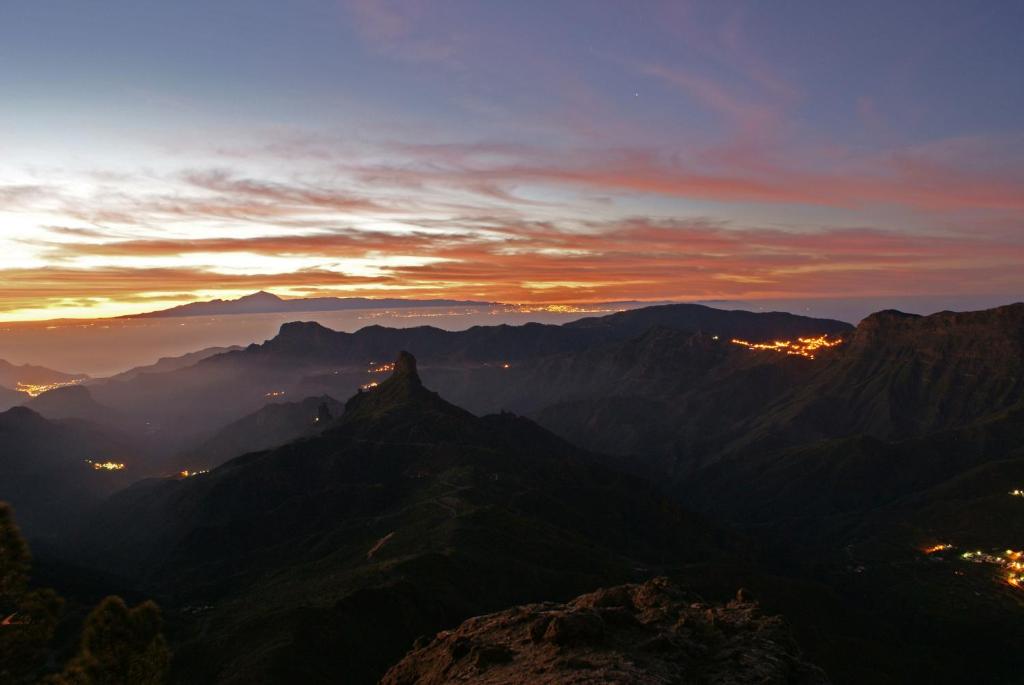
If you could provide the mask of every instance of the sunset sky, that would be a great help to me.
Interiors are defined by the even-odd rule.
[[[1021,300],[1024,288],[1024,2],[617,2],[271,1],[37,0],[0,5],[0,320],[109,316],[267,289],[283,296],[443,297],[514,302],[982,296],[998,301]]]

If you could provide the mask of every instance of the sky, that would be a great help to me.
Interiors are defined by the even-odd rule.
[[[282,296],[440,297],[520,303],[567,303],[630,300],[808,301],[818,299],[999,303],[1024,299],[1024,7],[1018,0],[979,3],[928,1],[606,2],[602,0],[489,2],[330,0],[103,0],[0,1],[0,321],[119,315],[266,289]]]

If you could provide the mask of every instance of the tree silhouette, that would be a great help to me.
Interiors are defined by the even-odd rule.
[[[8,504],[0,502],[0,682],[14,684],[36,682],[48,655],[48,647],[60,617],[63,602],[53,590],[29,589],[29,577],[31,566],[31,554],[14,520],[12,509]]]
[[[160,610],[154,602],[147,601],[130,610],[121,597],[111,596],[104,599],[90,614],[85,623],[78,653],[68,664],[63,672],[49,681],[54,685],[159,685],[165,682],[170,660],[170,652],[161,632],[162,624]]]

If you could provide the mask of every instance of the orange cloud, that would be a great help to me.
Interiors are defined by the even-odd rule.
[[[74,263],[75,256],[185,256],[198,253],[302,254],[325,265],[288,273],[226,274],[203,268],[49,268],[0,271],[6,287],[0,294],[0,310],[38,309],[41,303],[62,306],[83,296],[138,304],[138,310],[154,308],[150,291],[168,292],[175,301],[187,292],[237,291],[271,287],[297,293],[322,289],[364,296],[449,297],[515,302],[576,302],[624,299],[672,299],[747,298],[909,294],[1018,292],[1024,284],[1018,265],[1024,262],[1024,244],[980,235],[914,236],[870,229],[834,230],[808,233],[770,229],[738,229],[711,222],[654,222],[644,219],[592,223],[569,230],[546,224],[474,217],[471,229],[436,235],[425,231],[406,234],[344,230],[324,234],[237,239],[121,241],[104,244],[83,241],[54,244],[57,263]],[[336,261],[398,254],[441,260],[409,265],[382,264],[370,274],[344,273],[326,267]]]
[[[373,152],[341,161],[334,155],[321,155],[317,172],[264,178],[223,169],[191,171],[136,183],[130,178],[100,178],[90,196],[57,185],[0,185],[0,219],[32,212],[51,220],[31,229],[0,233],[0,241],[24,250],[46,268],[20,269],[16,258],[0,263],[0,318],[45,316],[47,308],[78,308],[83,315],[109,307],[149,309],[160,293],[233,292],[272,286],[294,294],[320,288],[360,295],[439,297],[534,302],[801,296],[1021,292],[1024,280],[1016,265],[1024,262],[1024,174],[1011,162],[987,162],[992,141],[962,139],[851,160],[838,151],[828,173],[815,173],[798,153],[784,164],[757,146],[710,147],[690,153],[633,149],[555,149],[509,144],[380,144]],[[751,215],[755,202],[776,204],[765,214],[785,217],[789,205],[858,208],[847,213],[871,227],[874,207],[896,207],[915,220],[916,229],[783,230],[716,220],[617,219],[627,197],[631,207],[644,204],[647,195],[743,204]],[[742,105],[705,83],[706,97],[724,111]],[[212,268],[210,259],[237,262],[255,256],[243,274]],[[580,199],[579,192],[601,194],[606,203]],[[289,159],[295,150],[272,150]],[[259,269],[274,259],[279,267]]]

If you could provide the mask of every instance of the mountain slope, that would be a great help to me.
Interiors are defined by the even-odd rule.
[[[179,370],[193,365],[204,359],[223,353],[243,349],[239,346],[229,346],[227,347],[210,347],[174,357],[163,357],[153,364],[136,367],[110,377],[103,379],[103,381],[125,381],[133,379],[141,374],[156,374]]]
[[[775,452],[743,454],[715,464],[703,470],[691,481],[689,490],[703,508],[741,521],[786,522],[802,516],[815,526],[820,526],[824,517],[860,512],[912,501],[924,492],[944,492],[944,497],[995,495],[1012,505],[1005,493],[1017,487],[1011,465],[1024,454],[1024,403],[1013,408],[972,424],[901,441],[890,442],[865,436],[836,439]],[[990,471],[997,464],[1009,475],[1000,483]]]
[[[120,413],[96,401],[89,388],[83,385],[71,385],[50,390],[24,403],[26,407],[50,419],[65,419],[70,418],[86,420],[99,424],[114,426],[123,420]]]
[[[20,365],[15,365],[0,359],[0,411],[4,411],[12,407],[26,403],[31,397],[59,384],[75,383],[87,380],[88,376],[81,374],[70,374],[40,366],[26,364]]]
[[[547,428],[581,446],[618,455],[644,455],[642,470],[663,475],[678,470],[687,471],[734,440],[736,426],[759,417],[768,403],[786,396],[793,387],[809,381],[820,367],[829,363],[828,354],[813,360],[772,353],[755,354],[720,336],[655,327],[638,337],[577,352],[546,356],[504,368],[497,367],[449,372],[444,378],[434,371],[435,383],[457,402],[480,412],[507,409],[527,414]]]
[[[502,377],[482,370],[465,376],[449,394],[469,407],[489,402],[529,413],[542,424],[574,442],[623,455],[642,453],[651,476],[684,478],[697,466],[730,454],[759,455],[830,439],[863,435],[885,440],[911,438],[939,430],[963,426],[1024,401],[1024,304],[978,312],[944,313],[921,317],[885,311],[865,319],[841,346],[818,351],[814,359],[733,345],[720,338],[653,329],[635,340],[529,361],[506,371]]]
[[[300,402],[270,403],[255,412],[227,425],[210,438],[178,460],[177,468],[182,469],[196,470],[213,468],[235,456],[278,446],[305,436],[311,436],[323,430],[343,411],[344,405],[328,396],[306,398]]]
[[[16,389],[19,383],[35,385],[44,385],[63,382],[84,380],[89,378],[83,374],[72,374],[30,364],[16,365],[0,359],[0,386]]]
[[[29,398],[26,393],[0,386],[0,411],[5,411],[10,408],[24,403]]]
[[[621,338],[638,336],[654,326],[661,326],[726,338],[738,337],[753,340],[771,340],[790,339],[801,336],[818,335],[841,336],[850,332],[853,327],[846,322],[829,319],[813,318],[782,312],[752,312],[740,310],[727,310],[694,304],[672,304],[654,306],[620,312],[602,317],[589,317],[565,324],[566,328],[616,331]]]
[[[1024,399],[1024,302],[976,312],[942,312],[925,317],[890,311],[876,313],[860,322],[847,344],[837,350],[834,364],[828,365],[814,381],[796,390],[790,398],[767,411],[758,429],[784,432],[801,439],[866,434],[884,438],[902,439],[962,425],[1009,407]]]
[[[204,637],[185,641],[179,650],[178,679],[190,682],[334,682],[341,672],[352,682],[371,682],[404,653],[416,636],[517,602],[566,598],[600,585],[627,580],[654,564],[723,558],[732,542],[704,522],[656,495],[648,486],[595,465],[589,457],[526,420],[508,414],[478,418],[450,404],[421,385],[413,358],[400,355],[391,379],[350,399],[338,423],[320,436],[232,460],[210,473],[183,480],[144,482],[112,498],[79,542],[94,564],[118,570],[171,603],[213,606],[195,628]],[[87,533],[118,526],[117,539]]]
[[[85,513],[107,495],[131,482],[135,448],[129,440],[108,430],[79,421],[49,421],[33,411],[23,407],[16,407],[0,414],[0,501],[10,502],[17,512],[19,521],[26,534],[32,537],[48,537],[65,531],[75,521],[80,521]],[[114,462],[126,464],[123,471],[96,469],[86,460],[97,462]]]

